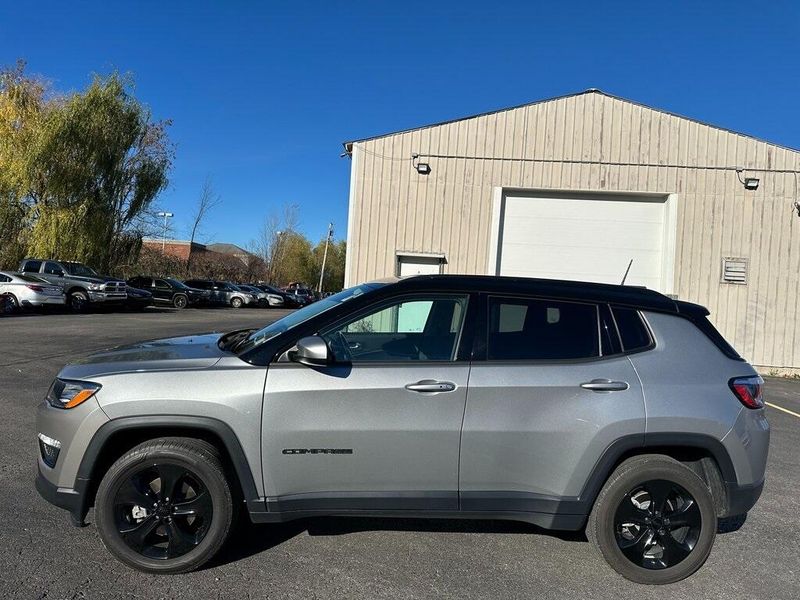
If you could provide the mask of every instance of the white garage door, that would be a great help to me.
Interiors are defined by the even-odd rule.
[[[505,196],[499,224],[497,272],[502,275],[563,279],[620,284],[630,260],[634,259],[625,284],[643,286],[664,292],[672,292],[667,282],[671,277],[667,223],[669,218],[666,198],[657,198],[605,195],[574,197]]]

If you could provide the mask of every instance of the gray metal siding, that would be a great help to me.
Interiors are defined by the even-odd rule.
[[[800,170],[800,153],[765,142],[598,93],[587,93],[354,143],[348,284],[394,274],[397,250],[446,254],[445,273],[485,273],[489,252],[494,188],[516,188],[677,194],[678,220],[674,286],[680,298],[707,305],[719,330],[754,364],[781,367],[800,367],[800,314],[796,300],[800,284],[800,221],[791,209],[797,196],[797,177],[791,173],[753,173],[762,180],[757,192],[745,191],[733,171],[697,168],[707,166]],[[747,286],[719,282],[722,257],[744,257],[750,261]],[[433,168],[429,176],[421,176],[411,167],[411,152],[463,157],[459,158],[422,158]],[[557,161],[549,163],[522,161],[533,158]],[[636,163],[631,166],[611,165],[607,162]]]

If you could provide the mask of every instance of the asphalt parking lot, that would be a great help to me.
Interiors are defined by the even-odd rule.
[[[740,531],[719,536],[706,566],[691,578],[663,589],[630,584],[611,570],[580,534],[551,534],[528,525],[504,522],[323,519],[241,529],[212,566],[188,575],[159,577],[141,574],[118,563],[104,549],[94,527],[72,528],[66,513],[41,500],[33,487],[36,454],[34,409],[63,363],[92,351],[127,342],[183,334],[257,326],[283,315],[286,311],[253,309],[149,310],[141,314],[37,315],[0,318],[0,406],[3,412],[0,428],[0,597],[5,598],[346,598],[665,598],[768,598],[797,600],[800,591],[800,417],[770,406],[766,409],[773,429],[765,492]],[[768,379],[767,401],[800,415],[800,381]]]

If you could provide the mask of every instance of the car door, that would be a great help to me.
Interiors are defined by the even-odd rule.
[[[459,441],[469,370],[469,360],[459,359],[459,344],[469,344],[461,335],[468,303],[467,295],[429,295],[423,294],[383,301],[319,330],[337,361],[335,365],[311,367],[281,359],[269,367],[266,381],[262,431],[263,468],[271,510],[383,509],[388,510],[456,510],[458,506],[458,465]]]
[[[154,279],[151,291],[155,300],[162,303],[172,303],[173,290],[171,285],[163,279]]]
[[[580,514],[586,509],[585,486],[594,466],[611,443],[623,437],[642,443],[645,425],[644,403],[641,385],[628,356],[621,354],[608,307],[588,303],[538,298],[482,296],[483,346],[481,360],[473,360],[462,437],[460,473],[461,510],[515,510],[545,512],[565,511]]]
[[[64,272],[62,267],[58,263],[50,261],[46,261],[43,266],[42,271],[38,276],[46,280],[51,283],[62,287],[63,285]]]

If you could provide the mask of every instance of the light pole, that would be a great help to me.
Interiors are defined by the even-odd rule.
[[[165,250],[166,240],[168,225],[168,218],[174,217],[174,213],[161,211],[157,213],[157,216],[164,218],[164,227],[162,241],[162,254],[165,254]]]
[[[329,244],[331,240],[333,233],[333,224],[329,222],[328,233],[326,239],[324,252],[319,282],[318,291],[321,295],[323,287],[323,281],[325,269],[328,250]]]

